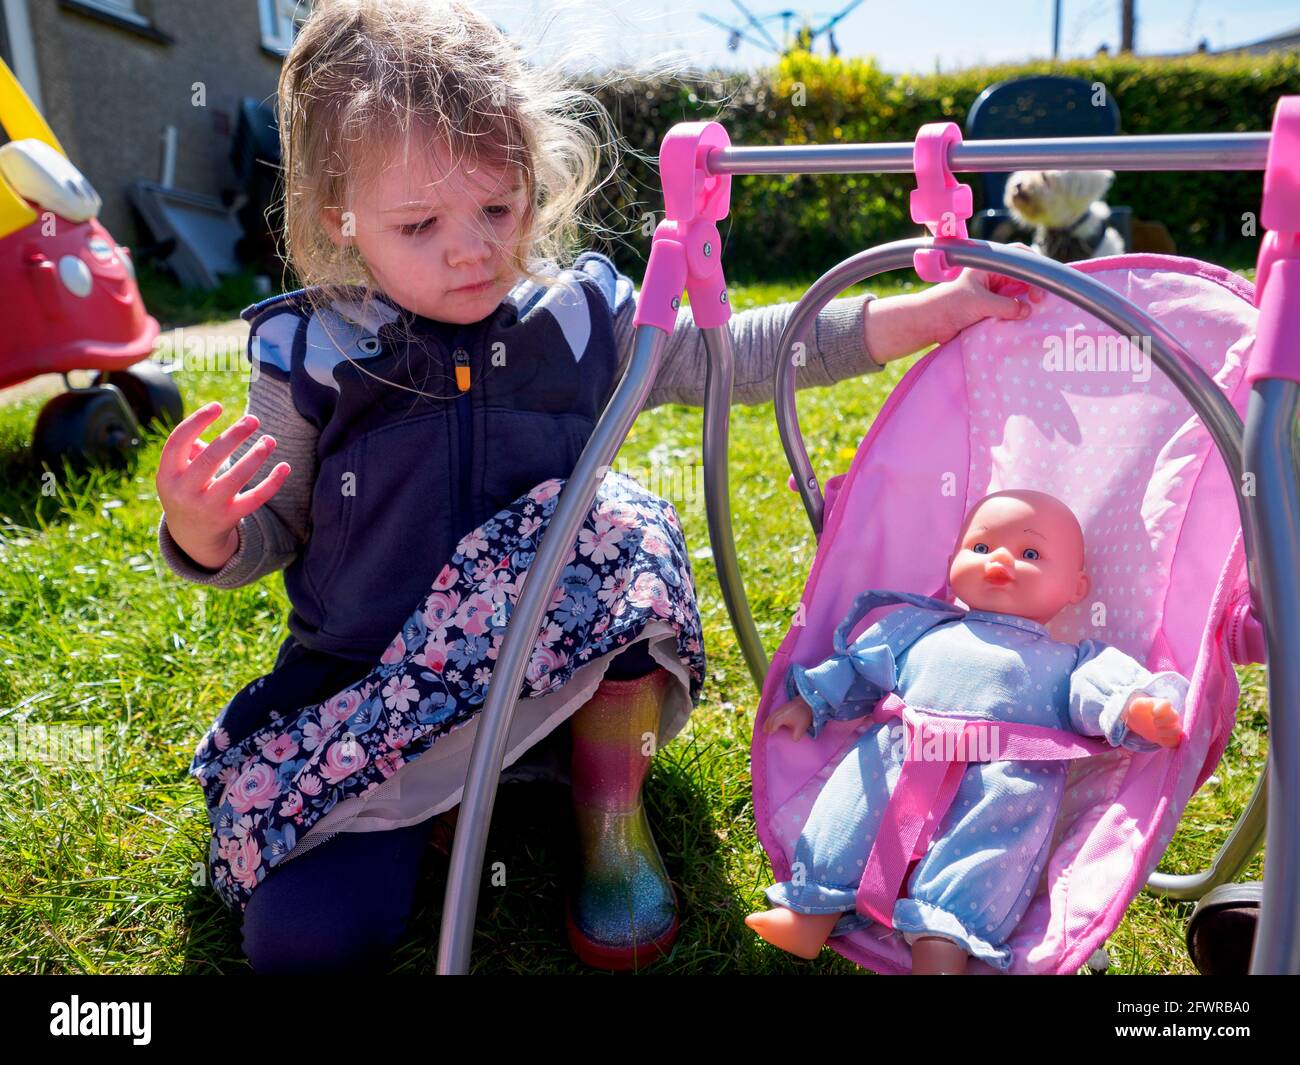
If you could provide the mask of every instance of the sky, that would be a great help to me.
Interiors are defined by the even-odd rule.
[[[770,63],[773,53],[743,42],[735,52],[727,50],[727,31],[700,18],[704,13],[737,26],[745,21],[732,0],[563,0],[480,0],[478,6],[511,34],[541,41],[543,55],[553,55],[552,47],[566,52],[577,65],[637,63],[666,54],[704,68],[749,69]],[[842,57],[871,54],[886,72],[925,73],[981,64],[1050,57],[1053,0],[866,0],[839,23],[835,33]],[[1208,38],[1211,50],[1246,43],[1300,27],[1300,4],[1295,0],[1137,0],[1136,46],[1139,54],[1193,51],[1202,38]],[[1118,50],[1120,0],[1062,0],[1060,55],[1064,58],[1091,56],[1102,42]],[[806,13],[816,26],[847,4],[849,0],[740,0],[755,16],[791,9],[797,13],[792,26]],[[781,19],[763,23],[778,42],[782,39]],[[813,50],[820,54],[828,52],[824,36]]]

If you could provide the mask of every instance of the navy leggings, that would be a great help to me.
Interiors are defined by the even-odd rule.
[[[242,922],[242,947],[255,973],[285,975],[330,972],[379,972],[405,931],[413,904],[421,858],[425,853],[437,819],[432,817],[414,825],[386,831],[343,832],[270,871],[251,896]],[[237,693],[226,712],[227,732],[233,736],[247,735],[265,723],[269,708],[301,707],[321,701],[368,674],[374,666],[305,649],[290,636],[281,647],[273,672]],[[642,641],[615,656],[605,675],[611,679],[632,679],[659,668]],[[568,744],[567,721],[519,760],[555,755],[555,750]]]

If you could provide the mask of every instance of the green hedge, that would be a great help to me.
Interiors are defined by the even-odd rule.
[[[1124,57],[995,66],[922,76],[884,74],[871,59],[827,58],[794,52],[772,68],[746,76],[716,75],[664,84],[627,80],[598,92],[629,144],[646,158],[629,157],[601,210],[601,222],[627,234],[625,242],[609,247],[621,265],[639,278],[649,244],[642,223],[648,211],[661,212],[662,199],[653,166],[661,137],[675,122],[710,118],[724,123],[732,142],[745,145],[911,141],[922,123],[949,119],[963,125],[969,107],[984,88],[998,81],[1031,74],[1058,73],[1102,83],[1118,102],[1124,134],[1267,131],[1278,96],[1300,93],[1300,55],[1158,59]],[[738,278],[816,274],[866,246],[918,232],[907,212],[911,175],[744,176],[733,180],[730,214],[722,226],[729,274]],[[1243,212],[1258,212],[1263,180],[1258,172],[1147,172],[1118,174],[1108,200],[1131,207],[1135,217],[1163,221],[1182,252],[1205,255],[1207,249],[1240,239]],[[976,209],[983,207],[973,175],[962,176],[976,188]]]

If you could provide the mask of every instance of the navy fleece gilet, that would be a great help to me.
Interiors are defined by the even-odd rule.
[[[443,323],[413,315],[378,297],[364,304],[336,300],[328,310],[314,312],[305,290],[276,296],[247,309],[255,370],[287,380],[295,408],[320,431],[308,542],[285,572],[292,634],[307,647],[361,661],[376,661],[431,586],[463,536],[542,480],[569,477],[613,390],[618,361],[612,315],[633,290],[605,256],[588,251],[549,288],[522,280],[492,314],[473,324]],[[463,394],[456,386],[456,363],[469,364],[471,385]],[[403,322],[416,339],[403,342]]]

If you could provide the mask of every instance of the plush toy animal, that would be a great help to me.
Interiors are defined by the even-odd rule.
[[[1017,221],[1034,229],[1032,247],[1043,255],[1064,262],[1122,254],[1127,250],[1119,232],[1109,224],[1110,210],[1103,199],[1115,176],[1112,171],[1016,171],[1008,177],[1003,201]]]

